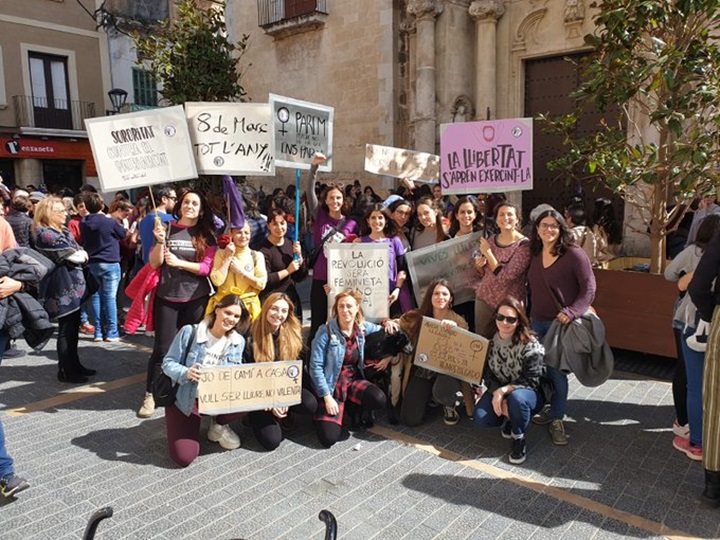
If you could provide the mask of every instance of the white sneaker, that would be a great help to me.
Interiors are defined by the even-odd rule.
[[[151,393],[146,393],[144,397],[142,405],[140,409],[138,410],[137,415],[140,418],[150,418],[153,414],[155,410],[155,404],[153,396]]]
[[[227,425],[223,425],[212,422],[208,431],[208,439],[213,442],[217,442],[223,448],[227,450],[233,450],[239,448],[241,444],[239,436]]]

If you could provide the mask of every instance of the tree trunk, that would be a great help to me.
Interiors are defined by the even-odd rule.
[[[664,271],[666,257],[665,253],[666,237],[664,233],[667,225],[667,203],[666,190],[663,182],[654,186],[651,200],[652,208],[652,219],[650,225],[650,272],[658,274]]]

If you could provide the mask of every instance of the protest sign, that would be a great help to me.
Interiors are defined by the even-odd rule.
[[[229,103],[187,102],[185,108],[194,153],[199,174],[274,175],[274,139],[272,131],[272,121],[270,105],[258,103]]]
[[[332,315],[332,307],[334,303],[336,294],[346,289],[354,289],[360,291],[363,296],[362,308],[365,318],[372,322],[379,322],[389,316],[388,298],[389,294],[389,272],[388,267],[389,247],[387,243],[358,243],[354,244],[332,244],[328,246],[328,283],[330,290],[328,297],[328,320]]]
[[[432,154],[385,146],[366,144],[365,163],[365,170],[371,173],[416,181],[431,182],[438,182],[440,157]]]
[[[273,129],[275,145],[275,166],[299,169],[310,169],[311,159],[314,153],[319,152],[325,155],[329,159],[319,167],[319,171],[332,171],[333,124],[334,108],[281,96],[270,94],[269,97],[274,125]]]
[[[414,364],[435,372],[453,377],[472,384],[479,384],[482,378],[489,343],[486,338],[458,327],[443,327],[440,321],[429,317],[423,317],[422,323],[415,352]]]
[[[440,278],[448,280],[454,291],[454,304],[458,304],[475,299],[475,289],[479,282],[479,277],[475,268],[473,253],[478,247],[483,232],[476,232],[406,253],[405,257],[410,274],[417,304],[421,304],[424,293],[431,281]]]
[[[524,190],[533,189],[533,126],[531,117],[499,120],[444,124],[440,126],[441,166],[440,184],[444,194],[470,194]]]
[[[162,183],[185,180],[197,177],[196,163],[193,156],[190,137],[184,111],[182,105],[131,113],[86,119],[85,123],[98,173],[99,181],[103,192],[108,192]]]
[[[199,413],[204,414],[217,415],[238,412],[261,410],[272,408],[288,407],[300,403],[302,387],[302,361],[291,361],[265,362],[232,366],[202,366],[197,394]]]

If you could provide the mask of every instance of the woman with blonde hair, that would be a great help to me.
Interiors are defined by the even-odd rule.
[[[302,329],[300,322],[294,314],[295,307],[290,297],[281,291],[270,294],[264,301],[260,314],[253,322],[247,337],[245,352],[245,363],[268,362],[299,359],[303,348]],[[317,407],[317,400],[308,389],[303,388],[301,394],[301,403],[289,408],[274,408],[267,410],[250,412],[249,417],[250,424],[259,443],[267,450],[275,450],[283,440],[282,423],[293,413],[309,415],[314,413]]]
[[[358,291],[347,289],[337,294],[332,310],[332,318],[318,329],[312,343],[309,364],[309,372],[314,391],[318,398],[318,409],[314,417],[318,437],[322,445],[329,448],[339,440],[342,427],[345,407],[347,403],[368,411],[383,409],[386,403],[386,398],[384,392],[365,378],[365,368],[364,349],[366,335],[382,330],[381,326],[364,320],[361,304],[363,296]]]
[[[56,267],[50,275],[42,282],[39,292],[39,300],[51,319],[58,322],[57,352],[58,356],[58,381],[69,383],[84,383],[88,381],[87,377],[96,374],[95,370],[86,368],[80,363],[78,352],[78,343],[81,321],[80,310],[81,304],[86,295],[86,282],[82,268],[88,261],[88,254],[77,243],[72,234],[65,225],[67,213],[63,200],[53,196],[40,201],[35,208],[34,219],[35,249],[55,263]]]

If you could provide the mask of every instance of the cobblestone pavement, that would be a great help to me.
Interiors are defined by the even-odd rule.
[[[176,468],[167,455],[162,410],[146,421],[133,414],[140,403],[150,339],[140,335],[109,345],[82,339],[81,356],[85,364],[100,371],[93,385],[72,387],[56,382],[54,341],[42,352],[4,360],[0,370],[0,400],[9,449],[19,470],[33,485],[14,501],[0,502],[0,528],[3,540],[80,539],[89,515],[99,507],[112,506],[116,515],[99,525],[97,539],[321,539],[324,525],[316,518],[320,509],[329,509],[338,517],[339,539],[524,539],[559,538],[578,539],[719,537],[720,511],[707,509],[698,503],[704,477],[702,467],[671,447],[672,401],[670,383],[617,376],[598,388],[587,390],[571,379],[567,447],[554,447],[545,428],[533,425],[528,434],[528,459],[521,467],[507,463],[508,443],[497,430],[477,431],[466,418],[454,427],[444,425],[440,408],[430,411],[428,423],[414,430],[381,422],[370,432],[353,433],[329,450],[320,449],[309,421],[302,421],[274,453],[263,452],[248,428],[235,424],[243,442],[240,450],[227,452],[203,438],[201,457],[187,469]]]

